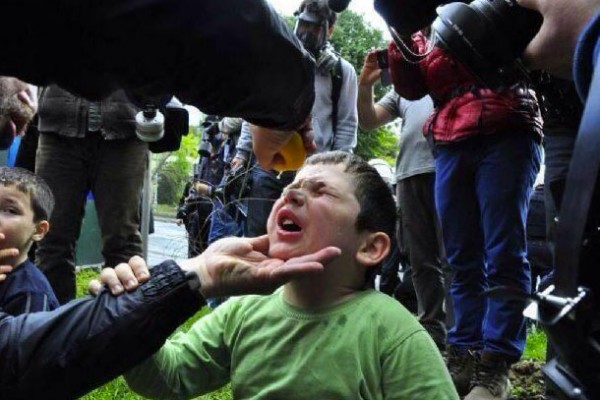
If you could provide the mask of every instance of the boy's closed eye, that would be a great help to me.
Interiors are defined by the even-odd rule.
[[[328,195],[326,196],[337,197],[332,189],[328,187],[325,182],[319,181],[305,180],[301,180],[303,181],[296,182],[289,185],[283,190],[282,196],[285,196],[289,190],[296,189],[303,189],[308,193],[313,196]]]
[[[21,210],[17,207],[11,206],[0,206],[0,212],[8,214],[16,215],[20,215],[21,214]]]

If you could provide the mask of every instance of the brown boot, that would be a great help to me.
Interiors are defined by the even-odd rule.
[[[475,364],[476,364],[476,353],[472,351],[463,349],[458,349],[451,345],[447,345],[447,358],[446,363],[454,384],[460,396],[464,396],[469,392]]]
[[[507,400],[511,394],[511,385],[508,376],[510,368],[510,364],[506,357],[500,354],[484,351],[475,366],[475,370],[471,382],[471,390],[464,400]]]

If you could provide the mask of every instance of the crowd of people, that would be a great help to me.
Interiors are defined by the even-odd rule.
[[[133,391],[150,398],[192,398],[230,383],[235,398],[508,399],[511,395],[509,369],[523,354],[527,332],[523,301],[533,290],[526,228],[529,203],[545,149],[547,243],[552,252],[570,159],[576,148],[577,129],[596,129],[599,76],[596,69],[600,1],[518,0],[519,5],[539,11],[545,18],[541,29],[522,55],[525,63],[539,75],[496,88],[481,82],[453,53],[432,44],[428,27],[402,39],[414,54],[422,54],[417,63],[393,40],[388,48],[368,51],[360,74],[328,43],[338,17],[325,0],[301,0],[293,32],[265,1],[232,0],[207,4],[140,1],[125,9],[117,2],[56,7],[30,0],[0,7],[11,16],[30,6],[45,16],[31,19],[30,36],[10,45],[0,73],[21,78],[0,77],[0,131],[3,143],[24,132],[37,110],[38,145],[34,170],[0,167],[0,393],[2,398],[74,398],[122,373]],[[140,257],[139,206],[148,146],[133,134],[136,106],[128,99],[169,94],[220,117],[205,129],[205,141],[211,143],[181,201],[179,217],[190,234],[189,260],[167,261],[150,269]],[[88,191],[94,194],[98,207],[105,264],[100,279],[89,284],[95,296],[74,301],[74,248]],[[359,124],[366,132],[401,118],[394,194],[375,168],[354,154]],[[398,301],[375,290],[374,279],[396,245],[407,248],[417,302],[416,316]],[[292,131],[300,133],[309,156],[299,171],[278,172],[272,168]],[[166,338],[206,302],[217,308],[184,333]],[[243,194],[226,190],[241,169],[253,182]],[[374,85],[388,72],[394,87],[376,101]],[[209,82],[226,82],[233,69],[240,84],[226,93]],[[188,18],[190,8],[214,19],[212,24],[200,26]],[[65,22],[63,28],[46,35],[48,16]],[[510,297],[486,296],[487,289],[500,287],[514,294]],[[159,12],[164,23],[147,26],[143,17]],[[154,46],[170,48],[160,61],[150,57]],[[261,63],[264,47],[283,56]],[[224,63],[215,66],[202,61],[212,54]],[[208,199],[209,211],[200,211],[198,198]],[[26,81],[43,87],[38,99]],[[140,45],[134,57],[126,51],[133,42]],[[389,67],[377,60],[383,51],[388,55]],[[576,92],[583,101],[583,107],[573,105]],[[575,84],[550,76],[575,77]],[[173,34],[186,37],[173,47]],[[127,40],[114,40],[119,33],[127,33]]]

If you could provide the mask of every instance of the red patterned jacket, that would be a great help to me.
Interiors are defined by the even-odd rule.
[[[493,90],[483,85],[470,71],[443,49],[436,46],[420,63],[407,62],[393,41],[389,47],[390,70],[396,92],[405,99],[416,100],[428,94],[434,99],[435,109],[423,128],[425,136],[432,133],[436,143],[457,141],[476,135],[486,135],[500,133],[523,132],[532,132],[542,137],[542,119],[535,93],[523,83]],[[420,32],[412,37],[412,51],[422,54],[426,51],[427,40]]]

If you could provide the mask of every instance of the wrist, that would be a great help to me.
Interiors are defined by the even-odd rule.
[[[205,260],[202,254],[192,259],[188,259],[179,261],[178,264],[184,273],[189,277],[195,277],[196,281],[190,284],[190,288],[197,290],[202,297],[206,298],[207,294],[207,291],[210,292],[210,285],[206,268]]]

